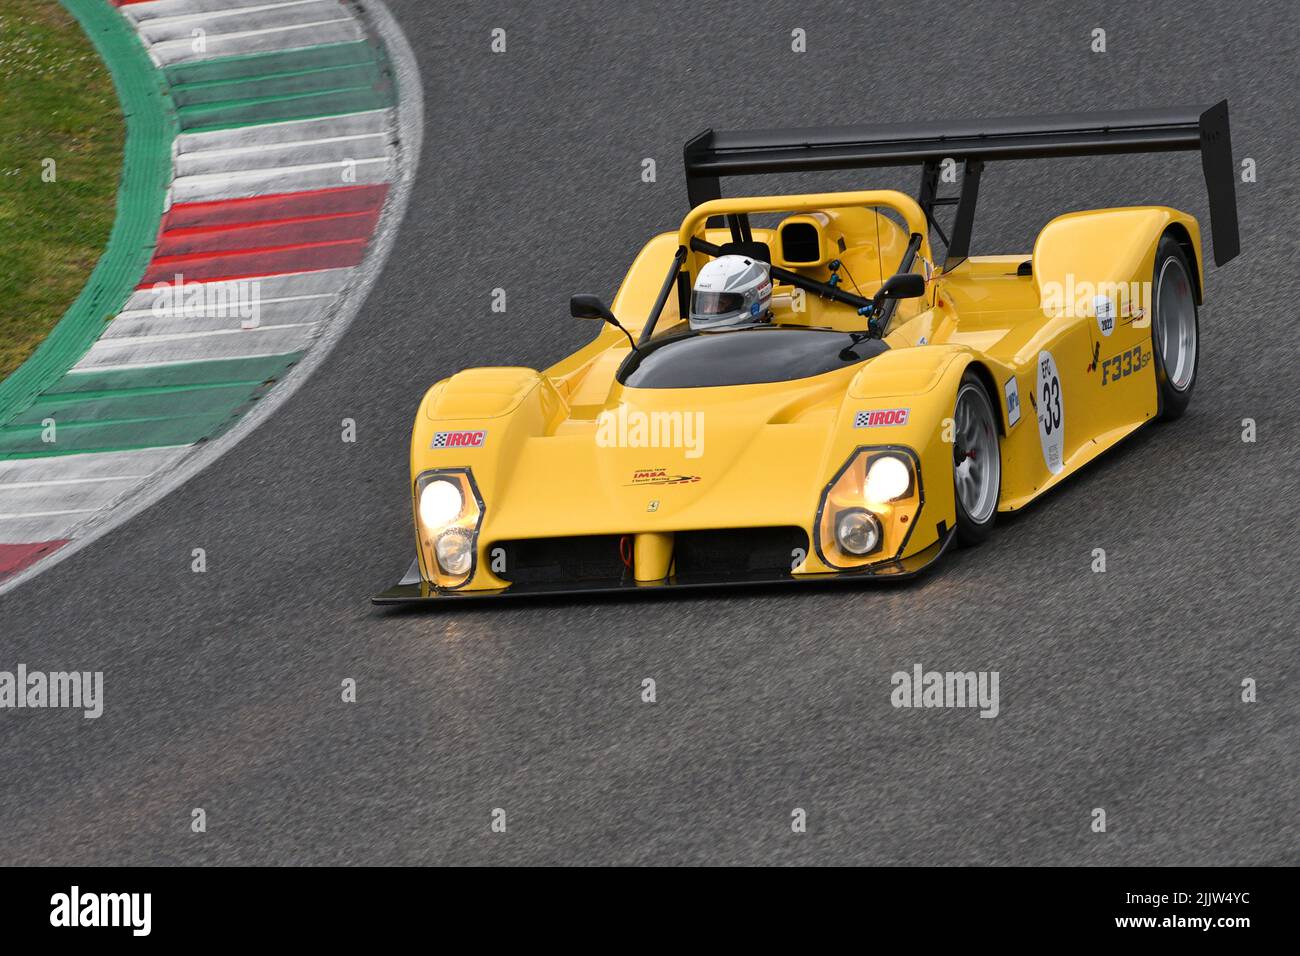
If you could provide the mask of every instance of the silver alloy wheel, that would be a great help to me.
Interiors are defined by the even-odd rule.
[[[1196,366],[1197,333],[1195,307],[1190,279],[1184,266],[1178,258],[1170,255],[1163,263],[1157,282],[1156,298],[1157,345],[1168,382],[1178,392],[1186,391],[1190,387]]]
[[[958,392],[954,417],[954,477],[956,491],[966,514],[975,524],[982,524],[989,520],[996,508],[1000,481],[1000,458],[994,414],[986,392],[981,386],[967,381]]]

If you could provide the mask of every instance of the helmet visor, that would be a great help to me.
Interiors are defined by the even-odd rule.
[[[702,316],[715,316],[735,313],[743,308],[744,297],[741,293],[733,292],[721,292],[693,291],[691,311],[693,315]]]

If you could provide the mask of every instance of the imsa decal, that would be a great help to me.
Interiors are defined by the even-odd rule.
[[[638,469],[634,472],[629,486],[646,485],[675,485],[696,483],[701,480],[700,476],[671,474],[664,468],[646,468]],[[654,507],[647,510],[658,510],[657,501]]]
[[[898,408],[894,409],[870,410],[856,412],[853,428],[861,428],[885,426],[899,426],[907,424],[910,412],[910,408]]]
[[[434,434],[430,447],[434,449],[455,448],[479,448],[485,444],[486,430],[440,431]]]

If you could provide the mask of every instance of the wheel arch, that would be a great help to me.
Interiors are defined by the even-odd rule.
[[[1160,240],[1168,234],[1186,254],[1198,305],[1204,283],[1199,224],[1193,216],[1170,207],[1142,206],[1073,212],[1056,217],[1040,230],[1033,249],[1034,280],[1039,289],[1040,301],[1056,310],[1073,305],[1087,312],[1090,307],[1085,290],[1096,283],[1151,283],[1152,271]]]
[[[1005,438],[1008,434],[1008,430],[998,388],[992,371],[983,360],[977,357],[972,357],[965,368],[973,372],[984,388],[997,421],[1000,435]]]
[[[1174,239],[1182,250],[1188,261],[1190,276],[1194,286],[1195,300],[1198,306],[1203,304],[1203,288],[1202,265],[1197,247],[1185,224],[1179,220],[1170,223],[1162,233],[1161,238],[1168,236]]]

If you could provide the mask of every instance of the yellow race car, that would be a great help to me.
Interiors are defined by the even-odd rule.
[[[466,369],[431,386],[416,413],[409,461],[416,558],[402,582],[374,598],[379,604],[597,592],[627,593],[734,584],[816,584],[899,579],[922,571],[954,544],[974,544],[988,535],[998,513],[1019,510],[1149,421],[1181,415],[1196,383],[1204,274],[1198,221],[1164,205],[1068,212],[1046,224],[1029,254],[974,256],[967,248],[984,164],[1003,160],[1195,149],[1200,151],[1208,193],[1216,265],[1234,258],[1239,248],[1227,102],[1202,110],[1161,110],[920,124],[700,134],[684,148],[691,210],[676,230],[655,236],[641,249],[609,307],[593,296],[574,296],[571,313],[605,323],[593,342],[549,368],[494,367]],[[918,197],[890,190],[721,199],[721,176],[911,165],[922,168]],[[935,213],[956,206],[948,230]]]

